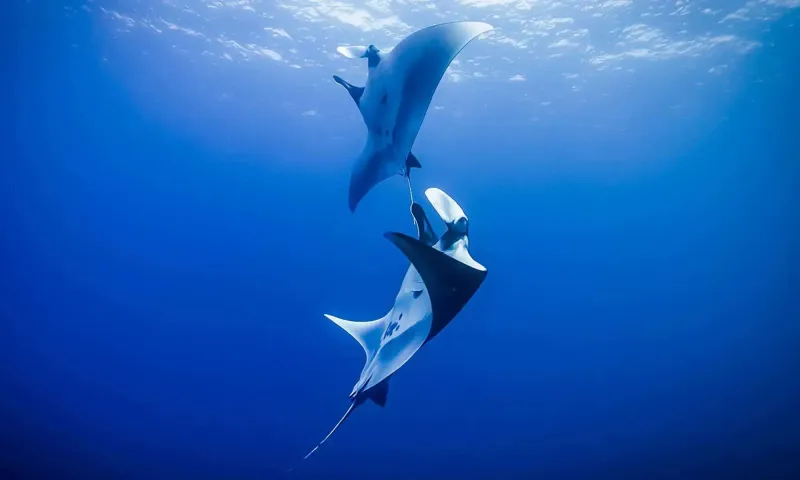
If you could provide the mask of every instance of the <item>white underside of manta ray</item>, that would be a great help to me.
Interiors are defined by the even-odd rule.
[[[341,46],[336,51],[349,58],[368,58],[368,75],[365,87],[357,87],[334,75],[334,80],[346,88],[357,105],[368,131],[367,141],[359,157],[355,160],[351,174],[349,190],[349,207],[353,212],[362,198],[377,184],[394,175],[408,176],[410,169],[422,167],[411,151],[434,94],[448,66],[463,48],[479,35],[494,30],[488,23],[462,21],[439,24],[416,31],[405,38],[391,50],[381,51],[374,46]]]
[[[354,337],[365,351],[366,361],[358,380],[350,393],[351,406],[333,429],[305,458],[314,453],[334,432],[358,405],[369,399],[381,406],[386,404],[389,378],[401,367],[426,343],[436,336],[460,311],[481,285],[487,274],[487,269],[474,260],[469,254],[468,220],[460,206],[440,189],[432,188],[425,191],[425,195],[448,228],[440,239],[433,231],[422,207],[416,203],[412,204],[412,212],[418,231],[418,240],[400,233],[385,234],[411,261],[391,310],[382,318],[368,322],[349,321],[329,315],[324,315]]]

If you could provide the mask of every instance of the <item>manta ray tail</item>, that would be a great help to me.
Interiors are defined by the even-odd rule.
[[[405,170],[404,175],[407,181],[410,197],[411,204],[413,207],[414,203],[413,191],[410,177],[412,168],[422,168],[422,167],[419,161],[413,153],[409,151],[405,164]]]
[[[413,212],[413,207],[415,204],[414,200],[413,191],[410,178],[410,174],[406,174],[406,178],[409,192],[412,211],[412,215],[414,215]],[[415,218],[415,225],[416,223],[416,216]]]
[[[303,461],[307,459],[317,451],[323,443],[324,443],[328,440],[339,427],[350,415],[353,411],[357,405],[357,402],[354,400],[350,405],[345,413],[329,433],[311,450],[303,457]],[[293,466],[287,470],[287,473],[292,471],[295,467]]]
[[[314,453],[318,450],[320,446],[326,442],[346,419],[348,418],[355,408],[357,402],[353,401],[345,413],[329,433],[320,441],[318,445],[313,448],[309,453],[305,455],[304,460],[307,459]]]

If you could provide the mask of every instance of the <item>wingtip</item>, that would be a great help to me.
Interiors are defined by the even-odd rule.
[[[412,238],[404,234],[398,232],[388,231],[383,234],[384,238],[390,241],[394,246],[402,251],[404,250],[404,240]]]
[[[415,238],[400,232],[389,231],[384,233],[384,237],[404,253],[404,255],[409,256],[408,249],[413,247],[416,245],[424,246],[428,248],[433,248],[421,242]]]
[[[348,200],[348,206],[351,213],[355,213],[356,210],[360,202],[364,195],[358,195],[353,192],[352,183]]]
[[[476,38],[482,38],[480,39],[486,38],[487,35],[491,34],[495,29],[492,25],[487,23],[483,23],[482,27]]]
[[[465,22],[470,24],[470,29],[476,36],[480,35],[485,34],[495,29],[495,27],[489,23],[477,21],[471,22]]]
[[[383,234],[384,237],[394,243],[395,240],[403,235],[403,234],[396,232],[388,231]]]

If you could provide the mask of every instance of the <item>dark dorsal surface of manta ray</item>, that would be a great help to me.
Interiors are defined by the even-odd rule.
[[[356,87],[336,75],[332,78],[346,89],[358,107],[368,131],[366,144],[352,167],[349,189],[349,209],[354,211],[361,200],[375,185],[394,175],[407,175],[411,167],[419,168],[420,164],[409,156],[434,94],[447,68],[460,51],[476,37],[494,29],[491,25],[481,22],[460,21],[440,24],[421,29],[405,37],[394,49],[382,51],[374,46],[339,46],[336,51],[348,58],[366,58],[368,62],[368,74],[365,87]]]
[[[368,399],[381,406],[386,404],[390,377],[412,357],[421,347],[435,337],[459,313],[483,282],[487,274],[486,268],[474,260],[469,253],[468,220],[460,206],[443,191],[432,187],[424,193],[447,227],[440,239],[433,230],[421,205],[413,202],[412,211],[418,235],[416,239],[401,233],[389,232],[384,235],[407,256],[411,263],[406,273],[392,308],[384,317],[371,321],[349,321],[326,314],[327,318],[349,333],[362,347],[366,355],[366,361],[360,375],[349,396],[351,404],[346,413],[330,432],[305,458],[314,453],[336,430],[355,408]]]

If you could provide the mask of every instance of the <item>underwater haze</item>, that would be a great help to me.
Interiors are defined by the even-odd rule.
[[[800,66],[800,3],[796,0],[367,0],[9,0],[3,78],[7,116],[0,169],[0,478],[5,479],[598,479],[800,479]],[[412,173],[414,192],[440,234],[444,227],[422,195],[426,188],[440,187],[462,206],[470,220],[470,253],[489,270],[485,282],[453,322],[394,376],[386,405],[362,405],[312,458],[298,462],[340,419],[365,358],[357,343],[322,314],[369,321],[387,314],[409,262],[382,234],[390,230],[414,235],[406,182],[397,175],[377,185],[351,214],[347,201],[350,170],[368,134],[356,105],[332,75],[364,86],[367,61],[337,55],[338,45],[390,47],[420,27],[457,20],[486,21],[496,28],[461,50],[439,86],[412,150],[423,166]]]

